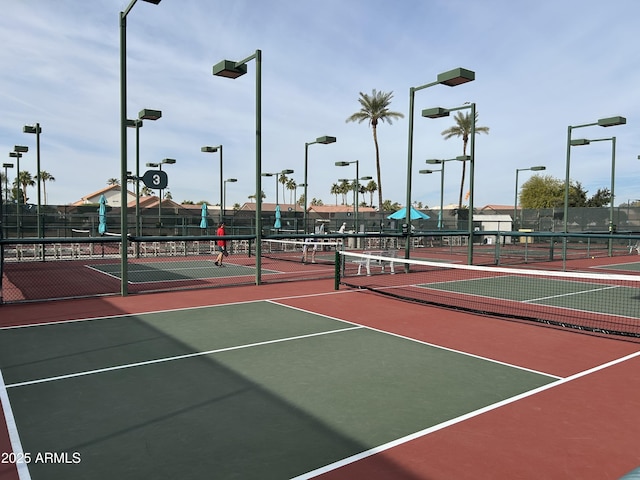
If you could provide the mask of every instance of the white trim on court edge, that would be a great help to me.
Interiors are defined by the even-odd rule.
[[[498,408],[561,385],[604,369],[640,356],[640,350],[624,357],[603,364],[535,389],[504,400],[439,424],[368,450],[317,469],[292,478],[291,480],[307,480],[350,464],[424,436]]]
[[[201,352],[197,352],[170,357],[165,357],[157,359],[103,368],[52,377],[45,378],[22,382],[6,385],[6,389],[11,388],[43,383],[60,380],[95,374],[148,365],[190,358],[219,353],[266,345],[279,343],[318,336],[326,335],[364,328],[359,326],[352,327],[321,332],[260,342],[212,350]]]
[[[24,453],[10,403],[1,370],[0,372],[0,403],[4,412],[5,421],[13,453],[18,457],[23,458]],[[31,478],[27,462],[17,462],[15,464],[20,480],[30,480]]]

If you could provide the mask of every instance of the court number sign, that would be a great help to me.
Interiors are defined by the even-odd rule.
[[[142,177],[143,182],[145,186],[151,189],[157,189],[161,190],[166,188],[168,183],[168,177],[165,171],[158,170],[147,170]]]

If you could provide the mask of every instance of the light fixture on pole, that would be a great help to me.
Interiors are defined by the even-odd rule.
[[[126,47],[126,20],[127,16],[138,0],[132,0],[126,9],[119,14],[120,50],[120,125],[121,141],[120,164],[121,194],[120,198],[121,208],[121,220],[120,224],[121,228],[121,295],[124,296],[128,295],[128,263],[127,259],[128,253],[127,242],[128,244],[127,231],[128,227],[127,216],[127,196],[126,183],[128,178],[127,171],[127,90]],[[161,0],[143,0],[148,3],[159,4]]]
[[[140,195],[140,150],[139,131],[143,124],[143,120],[150,120],[154,121],[160,119],[163,113],[159,110],[143,109],[139,112],[137,120],[127,119],[126,122],[127,127],[131,128],[135,128],[136,134],[136,142],[135,146],[136,152],[136,168],[135,172],[136,198],[135,212],[136,224],[135,231],[136,237],[141,236],[141,223],[139,199]],[[137,257],[139,255],[139,249],[136,248]]]
[[[443,204],[444,184],[445,166],[446,162],[459,160],[459,158],[453,158],[449,159],[427,159],[424,163],[435,165],[441,165],[440,197],[440,210],[438,222],[438,229],[442,229],[444,224],[443,211]],[[424,173],[421,170],[420,173]]]
[[[409,91],[409,112],[408,143],[407,177],[406,186],[406,216],[407,232],[411,231],[410,224],[411,220],[410,215],[412,200],[411,196],[412,176],[412,169],[414,122],[414,114],[415,92],[421,90],[440,84],[452,87],[476,80],[475,79],[475,72],[462,68],[458,68],[438,74],[436,81],[417,87],[411,87]],[[412,242],[407,241],[405,247],[405,258],[409,258],[410,254],[410,243]],[[382,212],[382,205],[380,205],[380,211]]]
[[[16,158],[16,186],[17,190],[16,207],[16,216],[17,236],[20,237],[21,235],[21,197],[22,199],[22,203],[26,203],[26,196],[21,188],[20,181],[20,159],[23,155],[23,154],[28,152],[28,146],[14,145],[14,151],[9,153],[10,157]]]
[[[541,171],[546,170],[546,166],[533,166],[528,168],[516,169],[515,184],[515,196],[514,203],[513,226],[512,230],[516,231],[517,215],[518,193],[518,176],[520,171]]]
[[[275,189],[276,197],[275,195],[276,203],[276,213],[279,214],[277,211],[279,210],[278,187],[279,179],[281,175],[286,175],[294,173],[294,170],[290,169],[285,169],[279,172],[269,173],[262,173],[262,177],[275,177]]]
[[[307,197],[308,177],[308,149],[309,145],[318,144],[329,144],[334,143],[337,141],[336,137],[328,136],[318,137],[315,141],[305,143],[305,152],[304,175],[304,212],[303,216],[304,230],[305,235],[307,232],[307,211],[308,201]]]
[[[222,203],[221,207],[224,212],[226,201],[226,184],[229,183],[234,183],[238,181],[236,178],[228,178],[230,179],[225,179],[223,185],[223,190]]]
[[[467,109],[470,109],[471,126],[469,142],[470,150],[470,154],[456,157],[456,160],[463,161],[469,161],[470,165],[469,172],[469,181],[470,185],[469,196],[468,221],[468,233],[469,231],[467,262],[470,266],[473,262],[473,234],[474,230],[473,225],[474,193],[475,148],[476,104],[472,102],[459,107],[451,108],[436,107],[422,110],[422,117],[435,119],[449,116],[451,112]]]
[[[27,125],[23,127],[23,133],[36,134],[36,162],[37,176],[36,174],[37,182],[37,229],[39,238],[44,236],[41,227],[41,185],[40,140],[41,127],[39,123],[37,123],[33,126]]]
[[[256,248],[255,253],[256,283],[258,286],[261,282],[261,240],[262,236],[261,223],[261,212],[262,208],[261,189],[261,87],[261,81],[262,55],[261,50],[256,50],[254,54],[238,62],[224,60],[213,66],[212,71],[213,75],[234,79],[247,73],[247,68],[246,63],[252,60],[256,61],[256,105],[255,109],[256,125],[255,129],[256,135],[256,143],[255,147],[256,153],[255,178],[256,206],[256,227],[255,237]]]
[[[569,188],[570,176],[570,165],[571,147],[579,144],[572,144],[572,132],[574,129],[592,126],[597,126],[608,127],[626,124],[626,118],[621,116],[617,116],[599,119],[595,122],[587,123],[574,126],[568,126],[567,131],[567,137],[564,194],[563,225],[563,251],[562,255],[563,263],[563,270],[566,269],[567,239],[568,229]]]
[[[335,162],[336,166],[344,167],[352,164],[356,164],[356,189],[360,189],[358,188],[359,168],[359,160],[352,161],[341,161]],[[354,232],[359,234],[358,215],[358,206],[357,201],[354,204]]]
[[[215,153],[219,151],[220,155],[219,181],[220,201],[220,205],[221,207],[220,212],[219,221],[222,222],[224,217],[223,198],[223,148],[222,144],[217,146],[205,146],[201,147],[201,152],[206,153]]]
[[[610,193],[611,197],[609,217],[609,233],[611,234],[615,233],[616,229],[614,223],[614,210],[615,188],[615,171],[616,149],[616,137],[592,139],[577,139],[571,140],[571,146],[588,145],[592,143],[604,141],[612,141],[611,164],[611,186]],[[608,255],[612,257],[613,239],[609,237],[608,244]]]
[[[162,172],[162,165],[167,164],[175,164],[177,160],[170,158],[166,158],[159,162],[154,162],[146,163],[146,166],[152,168],[159,168]],[[158,225],[159,231],[162,227],[161,214],[161,208],[163,193],[163,189],[162,188],[159,192],[158,221]]]

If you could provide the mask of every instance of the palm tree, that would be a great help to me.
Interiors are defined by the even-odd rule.
[[[331,186],[330,193],[331,194],[335,195],[335,204],[337,207],[338,203],[338,196],[341,192],[340,191],[340,186],[336,183],[335,183]]]
[[[107,181],[107,185],[111,185],[109,186],[115,185],[119,185],[120,183],[119,179],[115,178],[109,178]]]
[[[54,177],[49,173],[41,169],[39,179],[41,180],[43,188],[44,198],[44,202],[46,206],[47,203],[46,182],[51,181],[49,182],[55,181],[55,177]],[[37,180],[38,176],[36,176]]]
[[[366,186],[364,190],[370,194],[370,206],[374,207],[373,206],[373,195],[377,190],[377,185],[375,181],[371,180],[370,180]]]
[[[470,112],[465,113],[457,112],[454,119],[457,124],[441,132],[445,139],[446,140],[455,137],[462,137],[463,143],[463,155],[466,155],[467,146],[468,144],[472,126]],[[462,170],[458,209],[462,209],[462,204],[466,171],[466,162],[462,162]],[[475,134],[484,133],[489,134],[489,127],[481,127],[475,126]],[[475,122],[477,126],[478,112],[475,112]]]
[[[284,202],[285,196],[285,188],[288,181],[289,180],[286,174],[282,173],[281,173],[278,179],[278,182],[282,184],[283,191],[283,195],[282,197]]]
[[[376,155],[376,164],[379,204],[382,207],[382,187],[381,178],[380,157],[377,136],[377,127],[379,122],[386,122],[392,125],[392,120],[405,117],[402,113],[391,111],[388,108],[393,97],[393,92],[379,92],[373,89],[371,96],[360,92],[360,97],[358,100],[361,106],[360,111],[356,112],[346,119],[346,122],[356,122],[361,123],[366,120],[372,128],[374,142]]]
[[[26,171],[19,172],[18,181],[19,185],[22,187],[23,201],[25,204],[28,200],[27,193],[27,187],[30,186],[34,187],[36,183],[32,176],[30,172]]]
[[[286,186],[287,191],[288,189],[290,193],[290,204],[294,203],[293,198],[297,185],[294,179],[288,179],[285,186]]]

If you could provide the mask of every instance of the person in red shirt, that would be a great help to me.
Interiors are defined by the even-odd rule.
[[[222,267],[223,265],[222,263],[223,257],[228,255],[226,248],[226,240],[221,238],[216,241],[217,248],[218,254],[215,263],[215,265]],[[225,226],[224,222],[221,222],[218,227],[216,232],[216,236],[223,237],[225,234]]]

